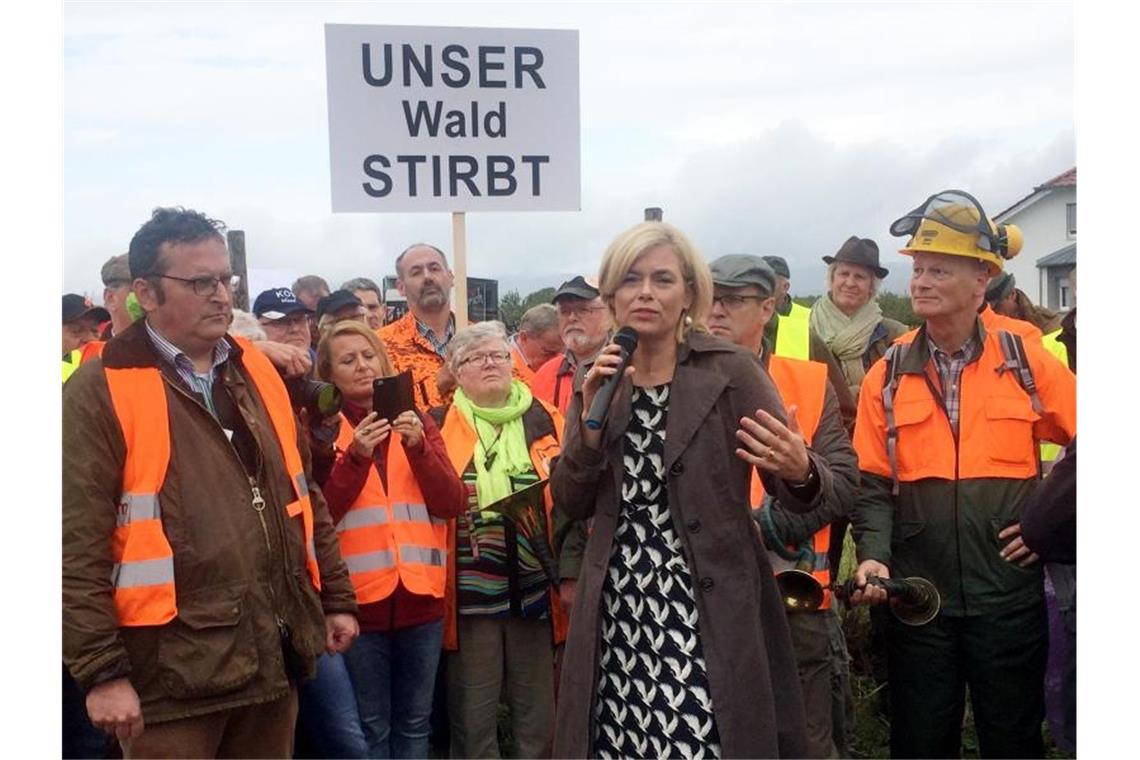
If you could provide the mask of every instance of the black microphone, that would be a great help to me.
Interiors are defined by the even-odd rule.
[[[606,378],[594,397],[585,424],[590,430],[597,430],[601,428],[605,420],[613,394],[623,376],[638,343],[639,335],[635,329],[627,326],[619,329],[612,340],[622,348],[620,353],[621,361],[614,374]]]

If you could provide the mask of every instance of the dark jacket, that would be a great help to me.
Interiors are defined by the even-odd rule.
[[[1021,526],[1024,543],[1045,562],[1075,564],[1077,554],[1076,527],[1077,465],[1076,458],[1076,437],[1065,448],[1065,455],[1055,465],[1046,479],[1040,482],[1022,506]]]
[[[222,426],[158,357],[141,320],[108,343],[101,359],[83,364],[65,387],[63,403],[63,659],[82,688],[126,675],[138,693],[147,724],[277,699],[290,689],[284,658],[291,656],[296,672],[312,673],[325,644],[325,613],[356,613],[355,598],[320,491],[310,479],[315,545],[323,584],[319,597],[307,574],[301,516],[287,517],[283,506],[294,498],[290,479],[265,406],[242,364],[242,348],[231,342],[231,355],[219,370],[212,395],[220,417],[234,425],[234,445],[228,441]],[[173,548],[178,617],[162,626],[120,627],[112,600],[110,540],[115,527],[126,452],[124,437],[110,400],[103,367],[161,367],[172,439],[169,467],[159,495],[164,532]],[[254,509],[247,471],[252,463],[263,498],[265,529]],[[308,449],[300,428],[297,441],[308,474]],[[284,650],[278,620],[290,631],[292,644]]]
[[[739,419],[762,408],[785,420],[781,403],[769,377],[746,350],[704,334],[692,334],[679,346],[667,422],[664,463],[670,510],[695,584],[699,627],[721,746],[725,757],[801,756],[805,753],[804,722],[796,668],[784,610],[762,542],[750,517],[749,493],[751,468],[734,454]],[[584,757],[591,754],[593,702],[597,691],[600,600],[621,505],[623,435],[631,413],[631,382],[626,378],[615,397],[603,435],[603,450],[588,449],[580,438],[581,391],[577,389],[568,412],[562,455],[551,477],[556,506],[571,520],[594,519],[581,569],[561,677],[554,743],[555,757]],[[806,510],[817,505],[797,501],[781,480],[765,475],[765,487],[791,508]],[[831,476],[813,454],[822,479]]]

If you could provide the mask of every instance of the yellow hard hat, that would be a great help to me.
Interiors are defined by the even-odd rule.
[[[962,256],[982,260],[989,266],[991,276],[1001,271],[1005,260],[1011,259],[1020,252],[1023,240],[1020,229],[1015,225],[995,225],[985,214],[978,201],[967,193],[957,190],[947,190],[931,196],[921,206],[892,223],[890,231],[895,236],[910,235],[909,242],[898,252],[909,255],[925,252]]]

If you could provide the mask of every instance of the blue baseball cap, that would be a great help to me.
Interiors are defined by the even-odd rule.
[[[257,297],[253,305],[253,312],[256,317],[263,317],[275,321],[296,312],[301,311],[311,314],[312,310],[308,309],[303,303],[299,302],[292,290],[288,288],[273,288],[262,292]]]

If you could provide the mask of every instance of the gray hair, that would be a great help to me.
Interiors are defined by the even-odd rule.
[[[457,331],[448,344],[447,349],[446,363],[449,370],[456,374],[459,364],[471,348],[490,340],[497,340],[502,342],[507,351],[510,347],[505,327],[501,321],[485,321],[472,324]]]
[[[827,268],[825,283],[825,292],[829,294],[835,271],[840,263],[852,263],[848,262],[833,261]],[[872,270],[868,269],[871,275],[870,299],[874,299],[877,295],[881,286],[883,279],[876,276]],[[855,266],[862,266],[857,264]]]
[[[518,327],[519,332],[524,332],[531,336],[535,336],[559,329],[558,314],[556,307],[548,303],[543,303],[530,308],[522,315]]]
[[[263,341],[268,338],[257,317],[251,313],[234,308],[232,312],[232,321],[227,331],[231,335],[247,338],[252,341]]]
[[[364,290],[375,292],[382,304],[384,301],[384,295],[380,287],[371,279],[364,277],[357,277],[344,282],[339,289],[352,292]]]

